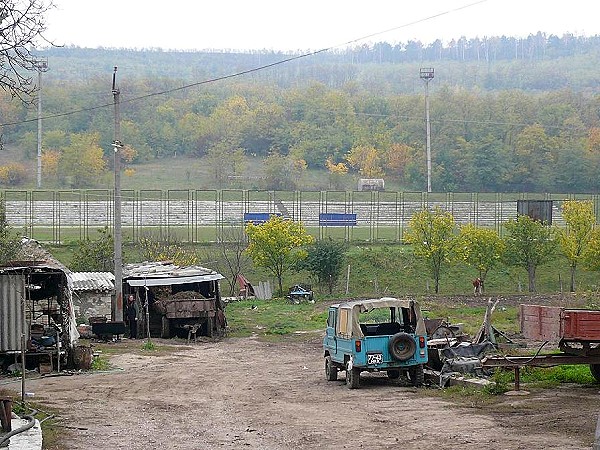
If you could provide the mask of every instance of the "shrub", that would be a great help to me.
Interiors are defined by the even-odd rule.
[[[0,184],[11,186],[16,186],[22,184],[26,179],[26,169],[22,164],[18,163],[10,163],[4,166],[0,166]]]

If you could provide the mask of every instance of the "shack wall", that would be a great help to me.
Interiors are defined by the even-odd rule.
[[[23,332],[23,320],[22,297],[25,291],[25,282],[24,277],[17,275],[0,274],[0,352],[21,351],[21,336]],[[26,340],[29,337],[26,329]]]
[[[111,301],[112,299],[110,293],[102,292],[76,292],[73,296],[74,309],[76,318],[88,320],[91,317],[98,317],[100,316],[110,318],[111,316]]]

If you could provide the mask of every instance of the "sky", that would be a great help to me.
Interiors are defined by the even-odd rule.
[[[600,0],[430,0],[424,1],[392,0],[304,0],[300,1],[280,0],[170,0],[164,3],[144,0],[52,0],[56,6],[48,15],[46,37],[55,44],[92,48],[103,47],[114,48],[180,50],[261,50],[303,51],[387,41],[392,44],[418,38],[425,45],[439,38],[446,42],[462,36],[469,38],[501,35],[523,37],[538,31],[560,35],[567,32],[587,36],[600,34]]]

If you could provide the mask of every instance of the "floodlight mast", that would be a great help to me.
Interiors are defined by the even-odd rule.
[[[116,76],[117,68],[115,65],[112,80],[112,89],[114,108],[114,140],[112,144],[114,151],[114,217],[113,221],[114,231],[114,264],[115,286],[115,296],[114,301],[111,306],[112,317],[113,321],[123,321],[123,303],[122,280],[122,245],[121,222],[121,180],[120,176],[121,166],[121,148],[124,146],[120,140],[120,111],[119,107],[120,101],[120,92],[116,85]]]
[[[37,133],[37,187],[41,189],[42,181],[42,72],[46,72],[48,69],[48,62],[46,57],[38,58],[33,61],[33,65],[38,73],[38,91],[37,114],[37,124],[38,128]]]
[[[429,83],[434,77],[434,68],[420,68],[420,78],[424,80],[426,89],[425,97],[426,115],[426,148],[427,170],[427,191],[428,193],[432,192],[431,181],[432,170],[431,155],[431,136],[430,127],[429,104]]]

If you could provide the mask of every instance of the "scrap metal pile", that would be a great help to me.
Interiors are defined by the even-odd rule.
[[[495,328],[491,323],[491,317],[499,301],[492,302],[490,298],[486,311],[482,325],[476,335],[472,338],[464,333],[460,324],[452,324],[442,319],[426,319],[428,338],[429,361],[428,366],[432,378],[439,377],[440,388],[446,386],[454,375],[462,376],[466,374],[476,377],[486,378],[492,374],[493,369],[482,366],[482,360],[488,355],[498,353],[499,342],[513,344],[509,337]]]

